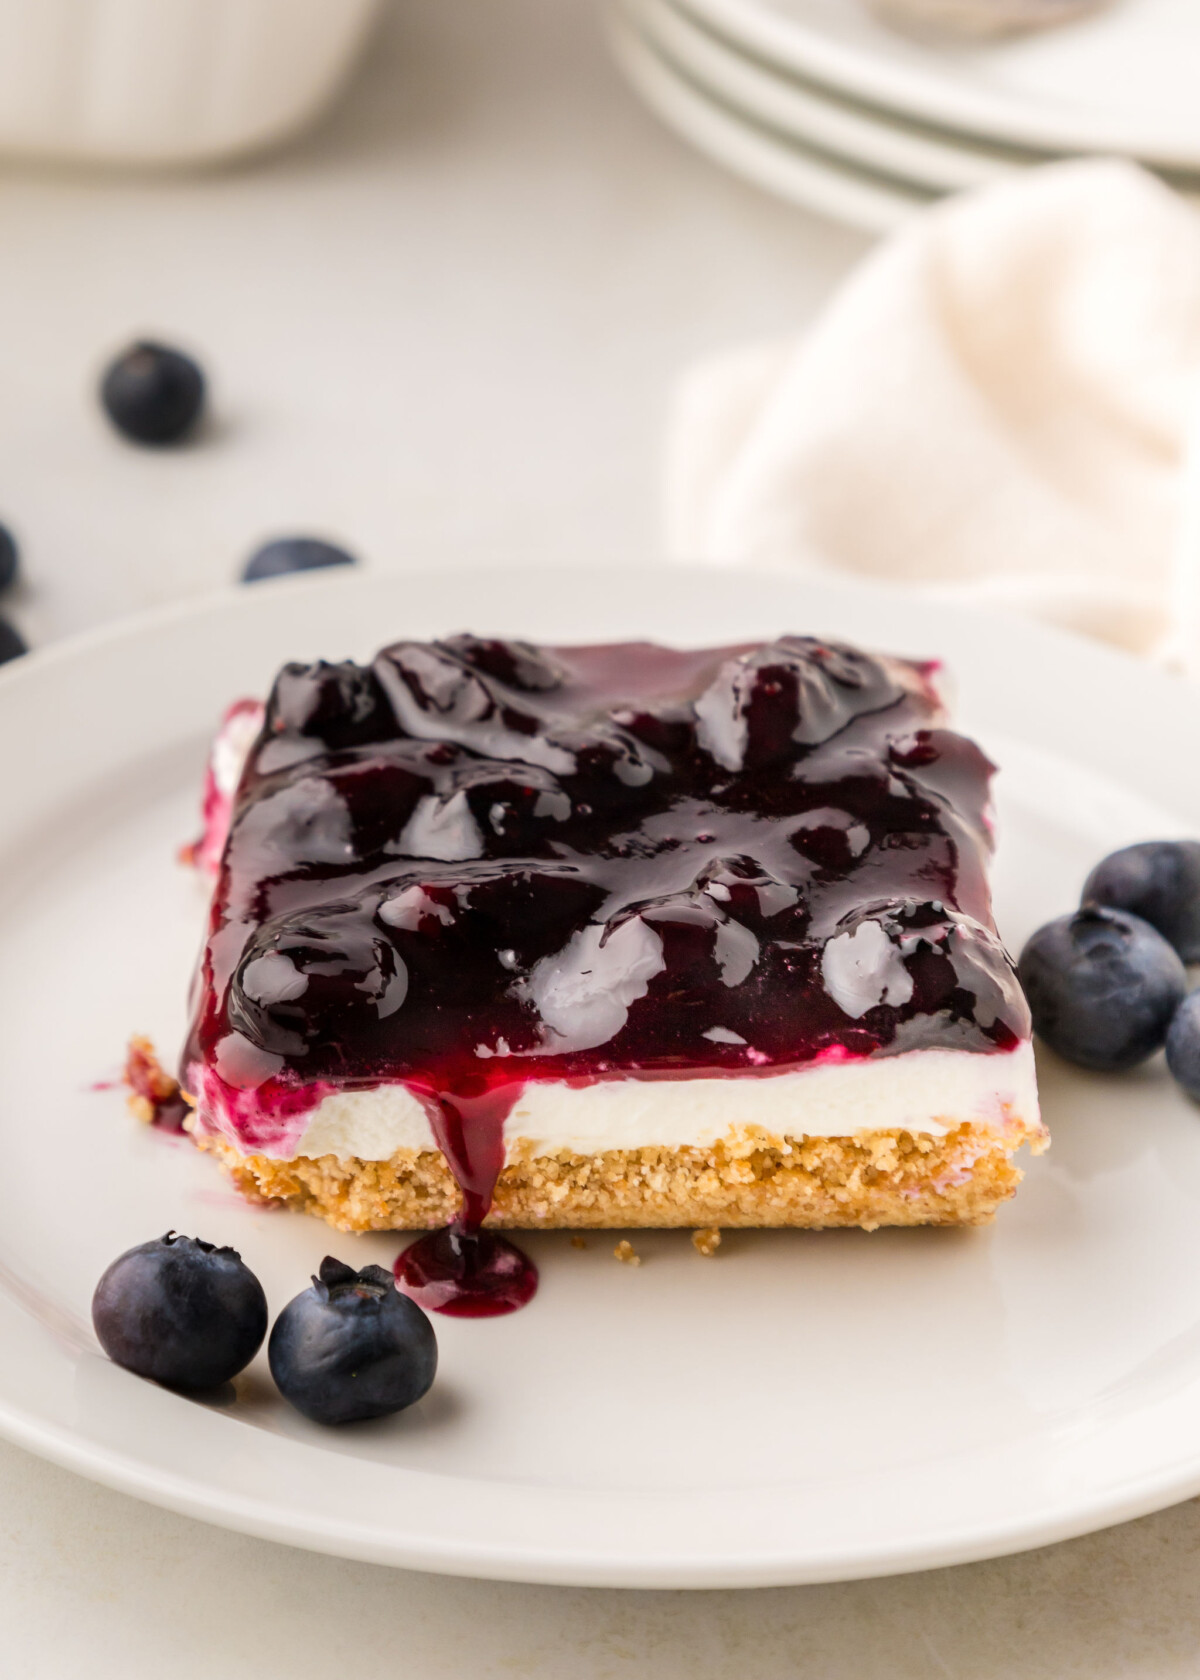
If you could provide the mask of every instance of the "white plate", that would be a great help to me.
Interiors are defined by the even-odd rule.
[[[623,4],[613,11],[610,33],[617,61],[636,90],[656,115],[704,154],[760,187],[805,208],[873,233],[892,232],[930,201],[919,189],[856,169],[852,163],[805,146],[758,124],[731,106],[718,101],[666,59],[632,22]]]
[[[873,19],[861,0],[681,0],[692,12],[774,66],[827,84],[830,88],[926,123],[997,141],[1047,150],[1121,153],[1182,170],[1200,170],[1200,108],[1195,91],[1196,66],[1200,63],[1200,10],[1194,0],[1116,0],[1107,10],[1069,26],[1000,43],[955,47],[930,44],[890,29]]]
[[[18,1442],[111,1485],[219,1523],[316,1549],[433,1570],[539,1581],[668,1587],[807,1582],[944,1564],[1052,1541],[1200,1491],[1200,1119],[1156,1067],[1127,1079],[1086,1078],[1046,1060],[1043,1093],[1055,1144],[990,1230],[736,1234],[708,1261],[679,1232],[635,1236],[641,1269],[616,1264],[609,1234],[577,1252],[562,1233],[530,1240],[544,1283],[532,1306],[506,1320],[438,1322],[442,1369],[429,1399],[397,1420],[324,1434],[284,1407],[257,1362],[234,1405],[192,1403],[130,1376],[100,1358],[86,1326],[91,1288],[107,1260],[170,1225],[239,1245],[278,1310],[328,1249],[358,1263],[392,1258],[396,1238],[345,1238],[302,1216],[251,1209],[227,1191],[211,1162],[129,1120],[119,1092],[92,1090],[138,1027],[175,1046],[203,907],[195,880],[173,862],[173,848],[194,831],[196,786],[210,723],[231,694],[263,690],[284,657],[368,653],[379,640],[464,627],[554,639],[647,635],[688,643],[815,629],[953,662],[966,720],[1002,760],[997,910],[1010,943],[1071,902],[1087,866],[1110,845],[1200,818],[1193,745],[1200,736],[1200,694],[1116,654],[1055,633],[867,587],[644,565],[639,571],[394,576],[263,585],[63,646],[0,672],[0,1142],[5,1168],[0,1194],[0,1428]]]
[[[908,184],[943,191],[966,189],[1005,178],[1036,160],[1030,156],[954,138],[841,98],[820,85],[781,74],[704,26],[673,0],[626,0],[630,16],[659,53],[710,95],[784,136]]]

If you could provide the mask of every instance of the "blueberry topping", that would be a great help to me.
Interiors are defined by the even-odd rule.
[[[108,1267],[97,1286],[92,1303],[93,1324],[103,1349],[116,1364],[170,1387],[187,1390],[210,1389],[231,1379],[249,1363],[263,1342],[267,1327],[267,1305],[262,1286],[234,1249],[171,1233],[128,1250]]]
[[[299,912],[266,925],[251,943],[236,972],[231,989],[230,1022],[262,1049],[283,1055],[304,1056],[311,1047],[341,1042],[349,1033],[377,1030],[402,1006],[408,989],[408,972],[393,943],[354,906],[334,904]]]
[[[1186,992],[1186,973],[1178,955],[1150,924],[1129,913],[1099,905],[1090,905],[1041,927],[1028,941],[1018,962],[1018,975],[1027,995],[1035,1032],[1064,1059],[1094,1071],[1123,1071],[1140,1064],[1163,1045],[1173,1017]]]
[[[8,620],[0,618],[0,664],[6,663],[27,653],[27,645],[19,632]]]
[[[260,547],[244,565],[241,581],[254,582],[299,572],[355,564],[355,557],[341,547],[317,538],[305,537],[288,537],[274,540]]]
[[[1200,842],[1188,841],[1150,841],[1128,846],[1109,855],[1090,874],[1083,889],[1082,903],[1095,902],[1131,912],[1156,928],[1186,962],[1200,962]]]
[[[466,664],[519,691],[531,693],[548,692],[562,687],[567,679],[567,673],[542,649],[525,642],[483,638],[466,633],[446,637],[444,645]]]
[[[844,917],[822,951],[821,973],[825,988],[844,1016],[866,1024],[883,1014],[902,1012],[894,1040],[898,1049],[918,1048],[925,1040],[930,1018],[939,1022],[939,1040],[944,1046],[967,1046],[982,1028],[991,1028],[1003,1019],[1023,1037],[1029,1030],[1029,1013],[1012,999],[1017,987],[1013,964],[995,932],[975,919],[934,900],[899,899],[861,905]]]
[[[311,664],[289,663],[279,672],[267,704],[264,728],[267,737],[299,737],[328,749],[341,749],[375,742],[395,732],[395,721],[374,671],[349,660],[335,663],[320,661]]]
[[[802,637],[783,637],[775,645],[740,655],[722,665],[713,683],[695,702],[700,745],[726,770],[764,767],[795,755],[797,745],[812,746],[826,741],[857,716],[892,705],[903,692],[881,662],[848,646]]]
[[[205,379],[198,365],[180,351],[154,342],[142,341],[130,346],[110,363],[101,383],[101,399],[105,411],[117,430],[134,442],[151,446],[168,445],[181,441],[195,428],[204,407]]]
[[[1167,1035],[1166,1044],[1166,1059],[1170,1073],[1189,1096],[1200,1101],[1200,991],[1193,991],[1185,999],[1176,1012]]]
[[[16,583],[19,567],[19,551],[14,537],[7,527],[0,523],[0,593],[6,592]]]
[[[396,1290],[391,1273],[374,1264],[358,1271],[331,1257],[325,1257],[311,1287],[288,1303],[272,1328],[268,1351],[271,1372],[283,1396],[303,1415],[320,1424],[339,1424],[391,1415],[419,1401],[432,1385],[438,1363],[434,1328],[421,1308]]]

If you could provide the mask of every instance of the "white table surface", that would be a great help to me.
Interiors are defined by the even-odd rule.
[[[859,237],[771,202],[691,156],[637,107],[610,67],[590,0],[398,0],[344,106],[318,132],[276,160],[214,175],[122,181],[12,165],[0,172],[0,510],[21,536],[28,580],[13,613],[38,643],[230,580],[249,547],[273,532],[311,530],[342,538],[374,566],[428,565],[458,557],[593,561],[656,555],[658,450],[672,378],[696,354],[803,323],[865,248]],[[622,1593],[471,1583],[343,1563],[230,1534],[138,1504],[0,1444],[0,1672],[6,1680],[134,1680],[162,1671],[179,1680],[404,1676],[404,1680],[785,1680],[1066,1680],[1200,1675],[1200,1501],[1122,1528],[1023,1557],[888,1581],[754,1593]],[[213,376],[218,420],[204,446],[161,457],[122,446],[95,416],[90,384],[107,348],[147,330],[196,346]]]

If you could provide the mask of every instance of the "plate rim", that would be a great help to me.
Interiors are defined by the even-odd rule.
[[[992,1560],[1055,1545],[1144,1517],[1200,1495],[1200,1453],[1190,1460],[1186,1474],[1164,1469],[1157,1478],[1047,1516],[1035,1526],[1019,1518],[985,1536],[948,1533],[902,1554],[859,1546],[798,1567],[790,1553],[775,1551],[699,1563],[690,1557],[628,1568],[606,1556],[560,1558],[541,1547],[497,1553],[482,1547],[473,1552],[461,1542],[391,1541],[370,1530],[310,1516],[308,1533],[297,1529],[263,1500],[229,1495],[219,1498],[204,1481],[181,1474],[150,1476],[133,1458],[112,1451],[88,1450],[60,1429],[43,1427],[0,1397],[0,1437],[56,1465],[123,1494],[214,1526],[301,1550],[430,1574],[524,1584],[646,1591],[749,1590],[882,1579]]]

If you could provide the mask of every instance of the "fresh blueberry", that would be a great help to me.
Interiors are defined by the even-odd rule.
[[[1134,915],[1099,905],[1089,905],[1043,926],[1028,940],[1019,960],[1018,975],[1029,1002],[1034,1029],[1043,1040],[1068,1061],[1096,1071],[1122,1071],[1138,1065],[1163,1045],[1171,1021],[1186,992],[1186,973],[1178,955],[1154,928]]]
[[[22,636],[8,620],[0,618],[0,665],[27,653],[27,646]]]
[[[1200,841],[1147,841],[1120,849],[1107,857],[1090,873],[1083,890],[1082,903],[1097,902],[1131,912],[1155,927],[1187,963],[1200,961]]]
[[[104,1272],[93,1297],[92,1318],[101,1346],[118,1365],[171,1387],[190,1390],[210,1389],[229,1380],[247,1365],[262,1344],[268,1321],[267,1305],[262,1286],[234,1249],[170,1233],[122,1253]]]
[[[355,557],[345,550],[329,542],[309,537],[292,537],[273,540],[259,548],[244,565],[241,581],[252,582],[315,569],[355,564]]]
[[[413,1404],[430,1389],[437,1366],[436,1338],[429,1319],[416,1303],[396,1290],[392,1274],[378,1265],[358,1270],[326,1256],[311,1287],[287,1304],[272,1329],[268,1349],[271,1372],[281,1392],[303,1415],[321,1424],[337,1424],[390,1415]]]
[[[115,428],[132,441],[147,445],[169,445],[180,441],[195,428],[204,406],[205,384],[203,372],[192,359],[174,348],[143,340],[130,346],[111,362],[101,382],[101,402]]]
[[[1200,989],[1189,994],[1177,1011],[1172,1021],[1166,1040],[1166,1058],[1169,1071],[1181,1087],[1194,1099],[1200,1100]]]
[[[0,594],[12,588],[17,579],[19,566],[19,553],[16,541],[11,532],[6,526],[0,524]]]

